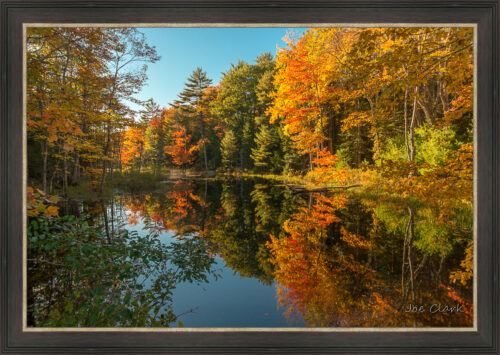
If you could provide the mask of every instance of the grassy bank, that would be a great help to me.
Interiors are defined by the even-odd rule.
[[[103,191],[99,191],[99,183],[85,180],[77,185],[69,186],[67,197],[74,199],[105,198],[110,197],[114,194],[116,190],[133,193],[142,192],[149,192],[161,188],[163,181],[169,180],[174,181],[178,179],[186,179],[204,177],[215,177],[215,171],[210,171],[206,174],[204,171],[177,169],[165,169],[154,173],[152,169],[144,169],[140,172],[134,171],[115,172],[111,175],[107,177]]]
[[[83,181],[82,183],[68,187],[68,197],[74,199],[80,199],[103,198],[110,197],[114,194],[115,190],[134,193],[144,191],[153,191],[161,186],[161,181],[166,179],[163,174],[154,174],[151,172],[126,172],[124,173],[115,173],[107,178],[106,182],[102,191],[100,191],[99,186],[96,182],[88,181]]]

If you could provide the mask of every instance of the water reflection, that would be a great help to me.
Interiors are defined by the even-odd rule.
[[[464,274],[472,232],[471,211],[457,211],[455,215],[443,219],[442,211],[407,201],[383,201],[377,196],[360,196],[345,192],[327,194],[294,192],[285,187],[262,180],[224,180],[177,181],[168,183],[159,191],[147,194],[119,194],[107,201],[85,201],[64,206],[63,213],[86,216],[89,231],[86,241],[71,239],[71,223],[66,223],[59,236],[51,237],[52,243],[60,243],[49,251],[46,243],[30,240],[29,323],[33,325],[104,326],[180,326],[181,313],[174,306],[176,290],[181,284],[215,284],[218,275],[226,279],[228,270],[242,277],[257,280],[264,286],[252,289],[256,298],[270,287],[275,287],[276,299],[268,300],[279,307],[283,320],[251,325],[256,326],[299,325],[329,327],[371,327],[472,326],[472,279]],[[432,304],[459,308],[460,312],[430,312]],[[212,327],[225,326],[224,319],[206,318],[202,323]],[[249,326],[249,322],[243,319],[232,320],[232,326]],[[423,308],[424,312],[406,312],[416,305]],[[189,290],[199,292],[198,299],[203,298],[202,287]],[[451,284],[450,275],[464,281]],[[195,293],[191,310],[198,307]]]

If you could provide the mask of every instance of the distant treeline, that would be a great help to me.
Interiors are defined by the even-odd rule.
[[[473,117],[472,113],[473,69],[473,51],[472,28],[413,28],[331,28],[309,29],[302,34],[289,33],[285,37],[286,47],[279,49],[275,58],[269,52],[258,56],[253,64],[240,61],[228,68],[216,86],[200,67],[188,77],[184,89],[173,103],[140,102],[134,98],[146,82],[147,63],[154,63],[160,59],[154,47],[147,44],[144,35],[132,28],[54,28],[32,29],[28,30],[28,125],[29,177],[44,190],[67,190],[69,184],[79,184],[84,178],[102,189],[108,176],[115,171],[152,171],[157,173],[166,168],[179,167],[200,170],[244,170],[259,173],[315,174],[341,183],[347,169],[375,170],[389,162],[405,171],[405,176],[416,176],[446,168],[458,152],[472,154]],[[129,108],[130,101],[143,106],[138,112]]]

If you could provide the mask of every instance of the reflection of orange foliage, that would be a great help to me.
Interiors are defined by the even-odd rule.
[[[181,234],[187,229],[192,230],[198,230],[198,215],[195,208],[197,203],[202,209],[210,205],[194,192],[194,184],[180,180],[173,184],[173,189],[164,194],[141,196],[133,196],[123,201],[128,210],[128,223],[135,226],[141,219],[147,226],[147,228],[153,228],[159,232],[168,230],[177,232]]]
[[[129,211],[127,218],[128,218],[128,223],[133,226],[137,225],[139,223],[139,219],[141,215],[145,212],[146,208],[146,204],[144,200],[145,199],[137,198],[131,198],[126,202],[128,202],[127,207]]]
[[[217,126],[214,126],[214,131],[216,132],[216,136],[220,139],[222,139],[224,136],[224,130],[223,126],[219,125],[215,125]]]
[[[333,223],[341,221],[334,213],[345,206],[347,199],[342,193],[327,197],[314,193],[314,203],[309,209],[304,208],[285,222],[284,229],[287,234],[279,239],[273,235],[267,245],[273,255],[272,261],[276,266],[275,277],[280,286],[277,289],[280,306],[287,308],[286,315],[291,316],[298,311],[309,326],[362,326],[373,325],[377,323],[392,326],[397,325],[394,315],[398,312],[393,306],[394,300],[387,295],[383,296],[384,284],[375,271],[348,253],[349,249],[368,248],[372,245],[362,237],[349,232],[345,228],[341,228],[341,239],[345,244],[339,244],[328,247],[326,228]]]
[[[189,193],[189,197],[194,201],[195,201],[202,207],[207,207],[211,204],[208,202],[203,200],[200,196],[196,195],[193,193]]]
[[[340,219],[336,216],[334,212],[338,209],[344,207],[347,201],[347,196],[343,194],[336,194],[332,196],[328,197],[324,195],[318,194],[313,194],[313,198],[317,201],[311,206],[310,212],[311,218],[317,222],[321,227],[325,227],[334,222],[340,221]]]
[[[379,307],[374,307],[374,311],[379,312],[381,312],[387,314],[393,313],[394,314],[396,310],[395,310],[393,306],[388,303],[386,299],[384,299],[382,295],[381,295],[377,292],[373,292],[371,296],[375,301],[378,306]]]
[[[127,207],[129,212],[128,215],[128,223],[132,225],[137,225],[141,219],[150,219],[154,222],[154,226],[149,226],[149,228],[153,228],[158,232],[172,229],[166,217],[165,219],[165,211],[164,207],[150,199],[149,197],[139,196],[133,196],[128,199],[121,202]]]
[[[172,211],[174,214],[174,220],[178,221],[183,219],[188,216],[188,212],[194,208],[188,199],[191,196],[195,196],[193,193],[193,188],[192,184],[186,183],[181,180],[179,180],[174,183],[174,190],[168,191],[165,196],[173,203]]]
[[[293,275],[300,270],[307,272],[312,265],[307,256],[315,255],[315,248],[322,237],[324,233],[324,228],[334,222],[339,221],[339,218],[334,214],[335,210],[345,205],[346,201],[346,196],[341,194],[334,195],[333,197],[327,197],[320,194],[314,194],[315,202],[310,209],[304,208],[284,222],[283,229],[289,235],[279,239],[271,235],[271,242],[267,244],[275,252],[276,262],[281,265],[286,266],[286,270],[282,270],[282,275],[286,274]],[[301,283],[310,281],[299,280]],[[280,260],[286,263],[280,264]]]
[[[460,296],[454,288],[440,284],[440,288],[441,288],[447,291],[447,297],[460,304],[461,305],[466,316],[469,321],[472,321],[473,312],[473,308],[472,304],[466,301],[461,297]]]
[[[134,226],[138,224],[139,222],[139,218],[138,214],[134,213],[129,213],[128,216],[128,224],[132,226]]]
[[[275,265],[274,277],[278,284],[277,293],[279,305],[286,309],[285,314],[291,318],[296,315],[303,319],[308,326],[381,326],[392,327],[437,324],[448,325],[451,320],[444,314],[439,315],[428,313],[415,314],[403,311],[408,305],[408,300],[397,283],[388,279],[386,274],[380,272],[372,265],[373,256],[386,252],[383,247],[381,251],[374,241],[351,230],[346,223],[338,229],[331,225],[340,222],[337,210],[346,206],[347,198],[342,194],[327,196],[313,194],[313,204],[308,208],[303,208],[289,218],[283,225],[284,235],[271,237],[267,245],[273,255],[271,260]],[[469,324],[472,310],[471,305],[450,288],[446,288],[444,292],[438,292],[433,285],[427,284],[419,291],[420,303],[425,304],[440,303],[444,305],[451,299],[461,304],[466,313],[453,318],[453,324]]]
[[[188,210],[192,208],[191,204],[188,203],[187,194],[185,191],[168,191],[167,195],[169,199],[173,200],[173,206],[172,211],[176,214],[174,218],[178,220],[185,218],[188,214]]]
[[[452,272],[450,275],[450,281],[454,283],[460,282],[464,287],[473,276],[473,243],[474,242],[470,241],[466,249],[465,256],[464,260],[461,261],[462,270]]]
[[[371,242],[366,240],[361,236],[349,232],[343,227],[342,226],[340,230],[341,234],[341,239],[349,245],[350,247],[355,248],[362,248],[366,249],[371,247],[372,243]]]

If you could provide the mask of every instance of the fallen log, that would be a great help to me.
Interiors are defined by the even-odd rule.
[[[294,191],[294,193],[316,192],[325,192],[333,190],[343,190],[361,186],[361,185],[357,184],[344,186],[330,186],[315,188],[308,188],[304,186],[301,185],[297,185],[283,184]]]

